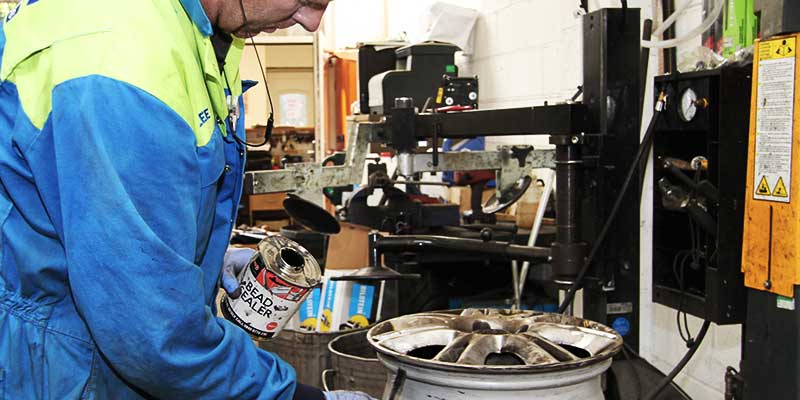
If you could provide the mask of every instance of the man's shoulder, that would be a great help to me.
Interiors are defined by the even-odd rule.
[[[184,12],[173,8],[175,1],[165,0],[140,2],[124,0],[24,0],[17,11],[9,15],[3,27],[5,42],[0,61],[0,81],[10,81],[17,86],[24,108],[36,125],[43,123],[51,108],[49,97],[41,95],[70,80],[90,76],[103,76],[132,85],[177,109],[183,109],[180,92],[185,93],[187,84],[181,77],[197,74],[196,45]]]
[[[158,59],[175,53],[175,47],[188,44],[176,38],[176,34],[181,31],[179,14],[170,0],[136,2],[125,0],[28,0],[22,2],[6,19],[3,27],[5,42],[0,69],[0,79],[5,80],[19,64],[40,53],[53,59],[55,69],[77,68],[90,73],[91,68],[108,69],[116,65],[118,60],[131,64],[152,64],[149,59]]]

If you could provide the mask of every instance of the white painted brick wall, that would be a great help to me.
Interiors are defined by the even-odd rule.
[[[472,57],[459,59],[462,75],[477,74],[480,80],[481,107],[485,109],[539,105],[546,101],[557,102],[570,98],[582,81],[581,48],[582,44],[581,21],[573,15],[579,4],[579,0],[446,0],[455,4],[478,9],[481,14],[476,26],[475,51]],[[421,13],[434,0],[338,0],[330,4],[337,11],[334,18],[328,18],[326,29],[334,31],[336,46],[353,45],[366,34],[371,39],[381,30],[389,37],[395,37],[404,30],[414,29]],[[666,374],[683,355],[686,350],[676,331],[674,311],[651,302],[652,213],[650,207],[643,207],[641,215],[641,343],[640,353]],[[695,400],[723,399],[725,366],[738,366],[740,356],[741,326],[719,327],[713,325],[702,347],[676,380]],[[678,22],[677,29],[679,36],[700,22],[702,17],[700,6],[692,6]],[[546,143],[546,139],[539,137],[508,137],[487,140],[490,146],[505,143],[527,143],[538,145]],[[629,0],[629,6],[642,8],[643,19],[652,16],[651,0]],[[590,0],[590,8],[618,6],[618,0]],[[679,47],[680,55],[689,52],[701,42],[697,39]],[[650,75],[655,73],[658,60],[656,52],[652,52]],[[642,204],[652,204],[652,198],[646,185]],[[696,334],[702,322],[690,317],[690,325]],[[375,19],[385,20],[386,27],[376,26]],[[691,0],[676,0],[677,8]],[[383,4],[384,9],[377,13],[375,3]],[[651,112],[645,112],[645,120],[649,119]]]

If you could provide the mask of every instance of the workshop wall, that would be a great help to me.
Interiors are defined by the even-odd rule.
[[[481,14],[476,26],[474,54],[470,58],[463,57],[458,60],[462,75],[479,75],[482,105],[483,109],[537,105],[562,101],[571,97],[582,82],[582,38],[580,18],[576,16],[579,0],[447,0],[460,6],[478,9]],[[394,38],[419,28],[420,15],[434,0],[386,0],[380,1],[338,0],[330,4],[336,8],[325,23],[335,27],[335,33],[325,31],[328,42],[338,48],[355,45],[355,41]],[[685,353],[686,349],[677,332],[674,310],[652,303],[651,273],[652,201],[650,185],[643,194],[641,216],[641,344],[640,353],[662,371],[668,372]],[[725,368],[730,365],[738,368],[741,344],[741,326],[719,327],[713,325],[703,345],[676,380],[694,399],[719,399],[723,397]],[[676,23],[677,36],[699,24],[702,18],[702,2],[696,1]],[[530,143],[536,145],[546,144],[546,139],[541,137],[505,137],[487,140],[487,145]],[[629,0],[629,6],[642,8],[642,18],[652,17],[652,0]],[[589,0],[590,9],[619,6],[618,0]],[[699,38],[678,47],[679,58],[695,49],[701,43]],[[658,52],[651,52],[649,77],[658,72]],[[700,329],[701,321],[690,316],[690,325],[695,333]],[[643,117],[648,121],[652,114],[648,106]],[[382,25],[370,19],[370,15],[380,17]],[[690,0],[675,0],[678,8]],[[647,98],[652,98],[652,93],[648,91]]]

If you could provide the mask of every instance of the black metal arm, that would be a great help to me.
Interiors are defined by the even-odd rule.
[[[468,111],[452,113],[416,114],[411,111],[393,113],[389,121],[392,143],[410,146],[415,146],[410,141],[438,138],[470,138],[492,136],[523,135],[568,135],[583,132],[586,126],[586,105],[576,103],[518,108]]]
[[[381,260],[381,256],[386,253],[411,252],[424,252],[444,250],[458,251],[478,256],[497,257],[506,260],[532,261],[549,259],[551,252],[550,248],[521,246],[507,243],[474,239],[455,238],[429,235],[384,236],[374,230],[369,235],[369,266],[349,275],[331,278],[332,280],[359,281],[372,281],[406,279],[419,279],[419,274],[401,274],[383,266]]]
[[[442,250],[448,250],[457,251],[479,256],[494,257],[509,260],[530,261],[548,259],[551,255],[551,249],[544,247],[531,247],[511,244],[502,242],[428,235],[386,236],[373,232],[370,236],[370,264],[374,266],[380,264],[380,255],[386,253],[409,252],[424,252]]]

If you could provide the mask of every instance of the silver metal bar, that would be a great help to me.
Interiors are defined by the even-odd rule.
[[[549,171],[548,176],[546,177],[544,190],[540,198],[533,226],[532,227],[527,244],[529,246],[534,246],[539,234],[546,209],[548,203],[554,188],[555,178],[555,174],[553,171]],[[518,291],[521,295],[524,290],[530,265],[529,261],[522,262],[522,269],[519,274]]]
[[[518,264],[517,260],[512,260],[511,264],[512,272],[512,279],[513,299],[512,310],[519,310],[521,306],[521,294],[520,289],[522,288],[522,284],[520,282],[520,273]]]
[[[504,146],[495,151],[446,152],[438,153],[438,165],[433,166],[433,153],[426,153],[402,155],[406,171],[400,171],[404,173],[458,171],[483,170],[493,169],[498,171],[497,178],[498,190],[503,192],[511,188],[521,178],[529,174],[533,168],[555,168],[555,155],[553,150],[533,150],[529,153],[521,167],[517,158],[512,156],[512,147]]]
[[[250,185],[247,189],[252,194],[258,194],[282,192],[294,192],[300,194],[304,192],[313,193],[318,193],[326,187],[344,186],[361,182],[363,174],[366,155],[372,135],[379,123],[359,122],[348,121],[348,125],[350,141],[348,145],[346,161],[344,165],[323,167],[320,163],[313,162],[289,164],[282,170],[248,172]]]
[[[255,194],[286,192],[317,194],[325,188],[361,183],[364,171],[364,165],[370,142],[376,137],[379,130],[383,128],[383,123],[349,120],[348,127],[350,140],[348,146],[345,165],[324,167],[316,162],[288,164],[285,169],[269,171],[255,171],[247,173],[249,186],[245,187],[246,193]],[[485,170],[497,170],[498,191],[503,192],[511,189],[518,180],[527,175],[535,168],[554,168],[555,160],[554,150],[531,150],[521,164],[513,154],[512,147],[504,146],[495,151],[453,152],[443,152],[438,155],[438,165],[433,166],[433,153],[409,154],[398,154],[398,164],[401,174],[408,176],[418,172],[431,172]]]

